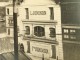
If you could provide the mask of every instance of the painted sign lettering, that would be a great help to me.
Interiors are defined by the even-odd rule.
[[[46,15],[46,11],[30,11],[30,15]]]
[[[48,49],[38,48],[40,47],[33,47],[32,45],[32,52],[33,50],[39,52],[48,53]]]

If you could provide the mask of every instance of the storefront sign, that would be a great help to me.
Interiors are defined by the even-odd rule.
[[[45,56],[43,57],[47,58],[52,57],[52,49],[50,44],[43,43],[39,42],[32,42],[34,41],[30,42],[30,53],[35,56],[42,57],[44,56],[42,56],[44,53]],[[38,56],[38,54],[39,54],[39,55]]]
[[[32,52],[33,50],[37,52],[48,53],[48,49],[45,49],[37,47],[32,46]]]
[[[30,11],[30,15],[46,15],[46,11]]]

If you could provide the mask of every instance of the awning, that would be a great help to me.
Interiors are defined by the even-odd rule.
[[[4,53],[0,55],[0,60],[14,60],[14,52],[6,52],[8,53]],[[19,60],[33,60],[28,56],[27,56],[22,52],[19,51],[18,54],[19,54],[18,57],[19,55]]]

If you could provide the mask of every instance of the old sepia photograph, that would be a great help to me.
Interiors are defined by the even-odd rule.
[[[79,60],[80,58],[80,0],[0,0],[0,60]]]

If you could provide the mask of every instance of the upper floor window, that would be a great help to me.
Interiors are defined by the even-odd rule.
[[[29,19],[29,9],[27,8],[25,8],[26,12],[26,19]]]
[[[19,31],[19,26],[17,26],[17,30],[19,34],[20,29]]]
[[[71,33],[76,33],[76,30],[75,29],[71,29],[70,32]]]
[[[8,29],[8,35],[10,35],[10,29]]]
[[[70,35],[70,39],[76,39],[76,36],[74,35]]]
[[[7,8],[7,13],[9,16],[9,8]]]
[[[26,32],[25,30],[25,34],[29,35],[30,33],[30,27],[29,26],[25,26]]]
[[[49,28],[50,30],[50,37],[55,37],[56,35],[55,28]]]
[[[50,19],[53,20],[54,20],[54,14],[53,7],[49,7],[50,11]]]
[[[68,39],[69,39],[69,35],[65,34],[63,37],[63,38]]]
[[[64,39],[73,40],[79,39],[77,38],[78,34],[77,36],[77,30],[75,29],[66,28],[62,29],[63,40]]]
[[[19,5],[25,0],[18,0],[17,4],[19,4]]]
[[[64,33],[69,33],[69,30],[68,29],[64,29]]]
[[[13,26],[13,18],[11,17],[9,17],[8,22],[10,26]]]
[[[44,28],[40,26],[36,26],[35,28],[34,26],[34,35],[38,36],[39,37],[45,36],[45,29]]]

